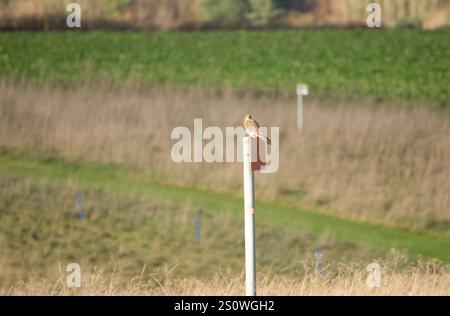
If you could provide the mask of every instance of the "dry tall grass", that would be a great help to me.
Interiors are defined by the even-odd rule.
[[[170,131],[177,126],[186,126],[192,129],[194,118],[202,118],[204,126],[240,126],[245,113],[252,113],[263,125],[280,126],[280,171],[273,175],[261,175],[257,177],[258,197],[269,200],[281,200],[285,203],[318,208],[348,217],[401,225],[408,227],[450,233],[450,227],[450,136],[450,119],[447,113],[440,113],[423,104],[416,106],[410,104],[406,106],[368,101],[353,104],[307,99],[305,128],[302,133],[297,132],[295,118],[295,98],[283,96],[273,97],[242,94],[224,91],[220,92],[163,88],[141,89],[128,86],[109,88],[80,87],[72,91],[64,91],[47,86],[39,88],[25,85],[0,84],[0,146],[9,146],[28,151],[54,151],[66,157],[93,161],[126,163],[153,170],[156,177],[163,177],[173,182],[241,193],[241,167],[237,164],[175,164],[170,157],[170,150],[175,141],[170,140]]]
[[[434,295],[445,296],[450,295],[450,273],[447,268],[441,267],[431,263],[425,263],[420,266],[399,270],[392,266],[381,268],[381,288],[369,288],[367,284],[368,272],[361,266],[337,266],[334,275],[325,273],[322,277],[317,277],[313,268],[307,268],[302,276],[292,278],[268,276],[260,276],[257,281],[258,295],[293,296],[346,296],[403,295],[426,296]],[[145,270],[131,280],[124,280],[111,275],[103,275],[99,273],[92,273],[82,274],[81,288],[67,288],[66,283],[66,274],[62,272],[51,277],[45,278],[36,276],[28,280],[6,288],[0,288],[0,295],[130,295],[134,296],[149,295],[238,296],[243,295],[245,282],[242,274],[240,277],[227,274],[219,274],[209,279],[175,279],[170,276],[170,272],[165,275],[153,275],[150,280],[144,281]]]

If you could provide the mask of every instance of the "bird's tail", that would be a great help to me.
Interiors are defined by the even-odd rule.
[[[258,137],[262,139],[267,145],[271,145],[271,141],[267,136],[263,135],[258,135]]]

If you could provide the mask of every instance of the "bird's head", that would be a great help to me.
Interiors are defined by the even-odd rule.
[[[252,115],[248,114],[245,116],[246,121],[248,119],[252,119]]]

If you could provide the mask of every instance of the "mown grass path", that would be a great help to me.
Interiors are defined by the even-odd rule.
[[[45,160],[18,156],[3,152],[0,156],[0,176],[25,178],[36,183],[42,182],[57,185],[72,185],[84,190],[102,190],[111,194],[144,196],[177,204],[188,204],[194,207],[201,207],[210,212],[229,212],[239,217],[242,213],[243,199],[226,193],[221,193],[157,182],[151,180],[144,174],[118,166],[92,164],[88,163],[82,164],[71,163],[61,160]],[[257,222],[278,226],[287,229],[300,229],[317,235],[324,234],[342,241],[349,241],[386,250],[393,248],[405,250],[414,257],[419,255],[428,258],[434,258],[450,263],[450,240],[444,237],[434,236],[339,218],[333,216],[271,203],[257,201]]]

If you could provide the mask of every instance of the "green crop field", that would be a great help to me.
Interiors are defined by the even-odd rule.
[[[229,86],[237,88],[288,92],[292,92],[299,81],[309,83],[313,94],[332,96],[374,96],[391,99],[428,100],[447,104],[450,99],[450,30],[431,31],[427,32],[410,30],[382,31],[355,30],[351,31],[327,30],[309,31],[278,31],[256,32],[245,31],[227,32],[112,33],[98,32],[87,33],[75,32],[49,33],[0,32],[0,76],[6,79],[23,78],[37,82],[54,82],[66,84],[102,79],[115,82],[127,80],[136,81],[146,84],[193,85],[205,87],[218,87]]]

